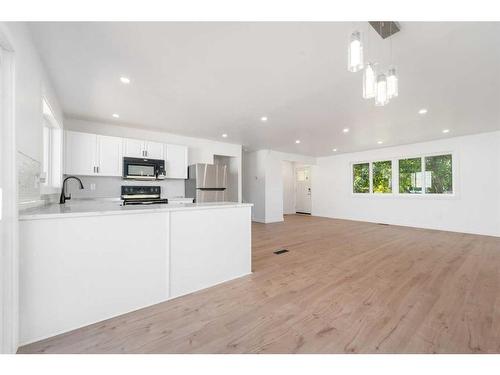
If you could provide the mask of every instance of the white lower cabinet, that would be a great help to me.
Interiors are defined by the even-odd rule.
[[[122,176],[122,139],[117,137],[105,136],[79,132],[65,131],[65,174],[72,175],[90,175],[113,176]]]
[[[130,212],[86,213],[82,216],[62,216],[40,219],[19,219],[20,251],[20,344],[24,345],[189,293],[249,274],[251,270],[251,205],[239,205],[234,207],[186,207],[170,208],[166,211],[140,213],[134,210]]]

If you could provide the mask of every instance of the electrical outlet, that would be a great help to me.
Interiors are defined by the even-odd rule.
[[[95,191],[96,187],[96,184],[95,183],[91,183],[90,185],[90,189],[91,191]]]

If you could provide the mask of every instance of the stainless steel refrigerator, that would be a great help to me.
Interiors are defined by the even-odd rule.
[[[194,198],[196,203],[213,202],[221,202],[226,201],[227,179],[227,165],[221,165],[203,164],[199,163],[199,164],[190,165],[188,168],[188,178],[185,182],[185,195],[189,198]]]

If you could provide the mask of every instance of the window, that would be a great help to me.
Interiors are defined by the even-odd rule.
[[[392,181],[396,182],[395,192],[399,194],[414,194],[418,195],[435,194],[454,194],[453,187],[453,154],[441,154],[395,160],[387,160],[370,162],[358,163],[352,165],[352,181],[353,193],[370,194],[392,194],[393,190]],[[397,166],[393,172],[392,166],[397,162]]]
[[[372,163],[372,189],[373,193],[392,193],[392,161],[380,161]]]
[[[50,106],[44,98],[42,101],[43,115],[42,133],[43,139],[43,157],[41,181],[42,189],[42,193],[52,193],[56,189],[61,187],[62,165],[62,130],[54,116]]]
[[[425,177],[426,181],[426,187],[425,192],[431,194],[453,194],[452,161],[452,155],[440,155],[438,156],[433,156],[425,157],[425,169],[426,173]]]
[[[422,193],[422,162],[421,158],[413,158],[409,159],[405,159],[399,160],[399,193],[415,194]]]
[[[370,176],[370,163],[364,163],[360,164],[353,164],[353,193],[370,193],[370,179],[369,174]]]

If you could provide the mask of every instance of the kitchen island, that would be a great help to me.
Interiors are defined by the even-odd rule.
[[[49,205],[20,212],[20,345],[27,344],[112,317],[171,299],[251,273],[251,205],[234,203],[175,204],[140,206],[122,206],[116,201],[84,201],[61,205]]]

